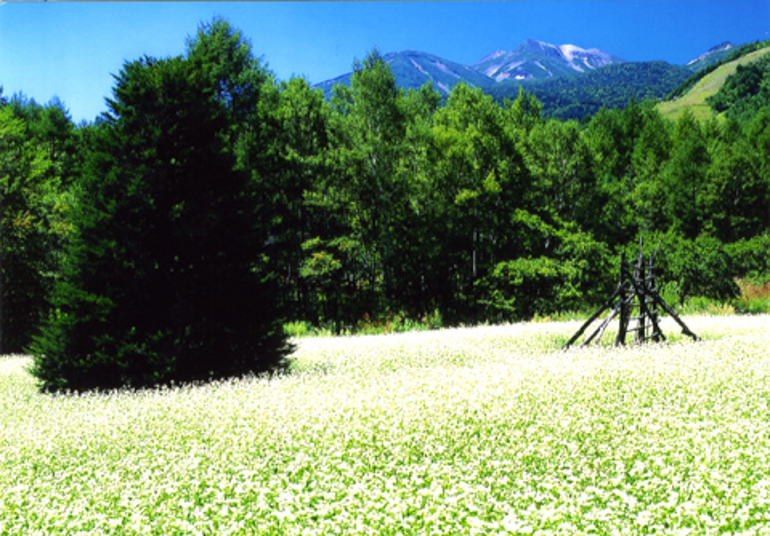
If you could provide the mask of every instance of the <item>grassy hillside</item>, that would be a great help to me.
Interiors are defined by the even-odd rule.
[[[706,102],[707,98],[716,94],[729,76],[736,72],[738,66],[749,64],[770,52],[770,46],[746,55],[736,60],[722,65],[704,77],[684,95],[675,100],[660,103],[657,108],[664,116],[672,120],[678,119],[688,108],[696,118],[704,120],[713,116],[712,110]]]
[[[697,343],[674,336],[671,344],[617,349],[608,346],[563,352],[557,348],[580,326],[577,322],[512,325],[371,337],[302,339],[294,356],[294,372],[282,377],[246,379],[152,391],[62,396],[39,395],[27,371],[28,357],[0,357],[0,534],[584,534],[654,534],[765,533],[770,499],[770,423],[767,418],[770,395],[770,316],[688,317],[685,321],[703,340]],[[671,336],[679,332],[669,317],[662,328]]]

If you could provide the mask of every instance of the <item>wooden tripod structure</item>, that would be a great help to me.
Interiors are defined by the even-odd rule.
[[[659,295],[655,276],[654,255],[645,263],[640,240],[640,251],[636,264],[627,262],[622,252],[620,258],[620,275],[617,287],[613,294],[581,327],[565,345],[565,349],[574,344],[592,323],[608,309],[612,308],[611,312],[587,338],[579,346],[583,347],[588,345],[593,341],[598,342],[614,318],[619,316],[619,328],[615,341],[616,346],[625,344],[628,333],[634,333],[634,342],[641,343],[651,340],[658,342],[666,340],[658,322],[660,308],[670,315],[682,328],[682,332],[695,340],[699,339],[685,324],[667,303]]]

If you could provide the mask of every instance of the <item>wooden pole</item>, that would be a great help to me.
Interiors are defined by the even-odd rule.
[[[664,310],[682,327],[683,333],[697,341],[698,337],[690,330],[673,310],[658,294],[652,258],[648,259],[648,266],[645,265],[642,249],[643,244],[640,239],[639,257],[635,264],[626,262],[624,252],[620,253],[620,272],[618,285],[612,296],[589,318],[562,348],[567,349],[580,338],[589,326],[606,310],[614,304],[612,311],[580,346],[585,347],[595,339],[600,340],[611,321],[619,315],[619,327],[615,342],[616,346],[624,345],[629,332],[634,332],[636,342],[641,343],[651,339],[656,341],[667,340],[658,322],[658,306]],[[631,310],[638,305],[638,316],[632,318]],[[629,328],[629,322],[633,319],[638,323],[635,327]]]
[[[645,279],[645,284],[648,284],[649,292],[649,296],[650,312],[656,323],[659,316],[659,312],[658,307],[651,293],[657,292],[657,283],[655,275],[655,268],[653,260],[657,250],[652,257],[648,259],[648,278]],[[657,332],[653,334],[653,338],[656,342],[665,341],[667,340],[662,330],[658,327]],[[660,245],[659,241],[658,248]]]
[[[615,346],[624,345],[629,322],[630,310],[629,298],[626,294],[625,289],[625,283],[628,278],[624,252],[621,252],[620,259],[621,285],[623,288],[621,294],[619,329],[616,337]]]
[[[682,327],[682,332],[697,341],[699,339],[684,323],[668,304],[661,298],[657,292],[652,292],[653,299]]]
[[[610,323],[619,313],[621,304],[620,305],[620,301],[618,301],[608,317],[602,322],[599,326],[580,346],[585,348],[596,336],[597,343],[602,337],[606,329]]]
[[[641,289],[637,284],[636,280],[632,279],[632,284],[635,292],[639,299],[640,309],[640,322],[644,322],[643,318],[647,317],[651,320],[653,327],[653,333],[662,333],[654,315],[652,315],[647,307],[647,294],[644,289],[645,285],[643,284]],[[642,341],[644,338],[644,332],[642,332]]]
[[[609,299],[590,317],[564,346],[565,349],[572,345],[583,333],[591,323],[592,323],[607,309],[611,306],[615,299],[620,293],[620,288],[618,288],[610,299]]]

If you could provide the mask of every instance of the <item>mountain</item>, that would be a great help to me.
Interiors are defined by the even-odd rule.
[[[543,105],[543,115],[565,119],[582,119],[599,111],[602,107],[611,108],[624,108],[631,98],[638,102],[650,99],[657,100],[664,98],[692,74],[687,68],[671,65],[665,62],[642,62],[613,64],[590,71],[578,76],[523,81],[507,80],[493,86],[487,91],[499,102],[516,99],[520,86],[535,96]]]
[[[474,69],[427,53],[415,51],[404,51],[402,52],[385,54],[382,59],[388,64],[396,79],[398,86],[405,89],[416,89],[431,81],[435,90],[445,96],[449,94],[453,86],[460,82],[485,89],[494,84],[493,80]],[[352,73],[315,85],[323,90],[329,96],[332,86],[341,83],[349,86]]]
[[[433,82],[434,88],[443,94],[448,95],[454,85],[462,81],[469,85],[484,88],[491,86],[494,82],[488,77],[467,66],[462,65],[425,53],[413,51],[407,51],[401,53],[385,55],[384,59],[390,66],[396,78],[402,82],[404,87],[408,89],[417,89],[429,81]]]
[[[623,63],[621,59],[613,55],[594,48],[587,50],[574,45],[554,45],[533,39],[529,39],[509,52],[497,51],[481,59],[472,66],[477,71],[499,82],[506,80],[534,80],[576,75],[609,65]]]
[[[399,86],[406,89],[417,89],[430,80],[437,91],[446,96],[458,82],[485,89],[503,80],[535,80],[576,75],[609,65],[623,63],[622,59],[597,49],[585,49],[572,45],[553,45],[530,38],[509,52],[497,51],[483,58],[471,66],[462,65],[424,52],[408,51],[387,54],[382,57],[389,64]],[[332,86],[339,83],[349,85],[352,72],[313,86],[323,89],[326,95],[330,95]]]
[[[480,88],[501,102],[516,97],[521,86],[528,92],[534,93],[544,106],[543,114],[553,117],[581,119],[596,112],[603,106],[610,108],[624,107],[630,100],[663,99],[682,88],[681,95],[688,90],[687,79],[695,82],[748,46],[735,47],[729,42],[716,46],[684,66],[677,66],[662,62],[627,63],[612,54],[593,48],[585,49],[572,45],[554,45],[530,39],[510,51],[500,50],[486,56],[469,67],[424,52],[408,51],[387,54],[382,57],[392,70],[398,86],[405,89],[417,89],[428,81],[446,98],[454,85],[461,82]],[[352,72],[315,85],[323,89],[328,99],[335,84],[350,85]]]
[[[735,48],[731,43],[726,42],[712,48],[703,54],[685,64],[685,66],[693,72],[697,72],[702,70],[723,60],[733,52]]]

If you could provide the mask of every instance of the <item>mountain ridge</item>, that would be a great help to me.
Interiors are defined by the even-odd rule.
[[[681,67],[660,61],[642,62],[626,62],[620,58],[597,48],[583,48],[572,44],[554,45],[533,39],[527,39],[510,51],[496,50],[467,66],[432,54],[414,50],[387,53],[381,57],[389,65],[399,87],[406,90],[419,88],[429,81],[445,99],[456,84],[461,82],[481,89],[500,101],[515,97],[521,85],[545,101],[544,114],[559,117],[580,119],[600,108],[599,95],[605,96],[609,107],[625,106],[629,99],[663,99],[697,69],[703,68],[732,52],[733,44],[721,43]],[[350,85],[353,72],[312,85],[323,90],[328,99],[335,84]],[[577,102],[581,98],[588,98],[585,103]]]
[[[476,62],[471,67],[498,82],[509,79],[526,80],[549,78],[556,76],[570,76],[578,73],[582,73],[612,64],[623,63],[622,59],[596,48],[585,49],[572,44],[554,45],[533,39],[528,39],[510,51],[498,50]]]
[[[486,88],[505,80],[538,80],[566,76],[574,76],[612,64],[625,63],[622,59],[596,48],[585,49],[572,44],[554,45],[533,39],[527,39],[510,51],[498,50],[487,55],[471,65],[465,65],[425,52],[409,50],[384,54],[382,59],[391,66],[399,86],[408,89],[416,89],[430,80],[441,94],[446,96],[457,82],[461,81],[476,87]],[[349,84],[353,72],[314,84],[313,87],[323,89],[328,98],[333,86],[338,83]]]
[[[459,82],[464,82],[472,86],[486,88],[493,84],[493,80],[469,67],[425,52],[407,50],[402,52],[388,53],[382,56],[383,61],[388,64],[395,77],[399,86],[405,89],[416,89],[428,82],[432,82],[435,88],[444,96],[448,95],[455,84]],[[348,73],[335,78],[319,83],[313,86],[324,90],[325,94],[329,95],[334,85],[342,83],[348,86],[353,73]]]

